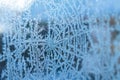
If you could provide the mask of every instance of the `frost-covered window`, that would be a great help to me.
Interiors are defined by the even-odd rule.
[[[0,0],[0,80],[120,80],[120,11],[119,0],[61,0]]]

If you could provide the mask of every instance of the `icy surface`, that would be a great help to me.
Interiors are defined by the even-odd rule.
[[[29,6],[21,6],[17,5],[18,9],[15,7],[10,8],[11,5],[7,2],[4,4],[8,7],[0,7],[0,46],[0,80],[119,80],[120,78],[120,20],[120,15],[118,11],[120,6],[114,7],[117,11],[112,13],[106,9],[101,8],[105,8],[105,4],[111,4],[106,0],[105,3],[98,0],[90,0],[92,1],[84,0],[29,0],[32,2],[27,2],[27,0],[19,0],[24,2],[22,3]],[[6,0],[1,0],[0,4],[4,2]]]

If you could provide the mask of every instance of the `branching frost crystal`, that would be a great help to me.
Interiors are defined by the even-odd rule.
[[[120,15],[116,13],[110,14],[106,12],[102,11],[102,8],[98,8],[99,6],[96,2],[100,0],[93,1],[95,0],[90,1],[84,0],[38,0],[32,1],[31,7],[24,11],[8,10],[0,9],[1,13],[0,14],[0,48],[1,46],[0,53],[0,80],[119,80],[120,78],[120,42],[119,44],[120,38]],[[5,27],[1,27],[3,23]]]

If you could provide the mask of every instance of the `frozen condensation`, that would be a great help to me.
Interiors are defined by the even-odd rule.
[[[0,80],[119,80],[120,78],[120,42],[119,44],[120,38],[120,16],[119,12],[110,13],[106,9],[104,12],[105,5],[104,1],[99,3],[98,0],[90,0],[92,1],[84,0],[31,0],[31,4],[28,3],[31,7],[21,10],[25,8],[24,6],[18,8],[22,11],[15,9],[10,9],[6,7],[0,8],[0,47]],[[22,1],[26,1],[24,4],[27,4],[27,2],[27,0],[20,0]],[[6,6],[9,6],[7,1]],[[3,0],[1,0],[1,4]]]

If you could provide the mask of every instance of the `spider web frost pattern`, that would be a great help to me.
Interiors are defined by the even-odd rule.
[[[111,55],[112,51],[111,50],[111,35],[113,29],[113,31],[118,29],[114,28],[116,29],[110,27],[109,22],[105,22],[104,20],[110,20],[110,17],[107,15],[99,15],[101,16],[96,15],[95,11],[92,16],[90,13],[90,9],[94,9],[92,5],[88,7],[87,2],[87,1],[72,0],[70,1],[67,0],[63,1],[53,1],[55,0],[45,1],[42,0],[35,3],[36,6],[39,7],[39,5],[43,5],[45,9],[45,10],[44,14],[47,16],[47,20],[45,22],[39,19],[40,18],[33,19],[30,17],[30,13],[25,14],[25,16],[26,17],[15,20],[15,21],[8,31],[3,34],[3,54],[2,54],[0,59],[1,61],[5,61],[5,67],[2,71],[1,78],[3,80],[108,80],[119,79],[120,70],[119,65],[117,62],[120,56],[119,53],[112,56]]]

